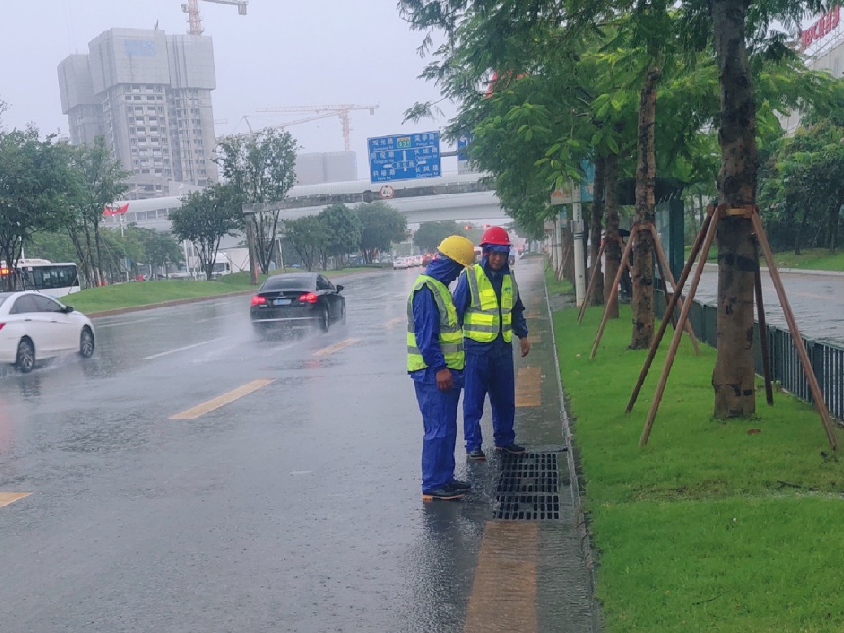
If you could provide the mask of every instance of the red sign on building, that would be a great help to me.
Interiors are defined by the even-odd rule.
[[[840,6],[836,5],[830,12],[823,15],[810,26],[802,33],[802,39],[803,49],[807,48],[834,30],[839,25],[840,17]]]

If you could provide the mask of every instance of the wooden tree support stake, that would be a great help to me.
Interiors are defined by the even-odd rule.
[[[688,314],[700,281],[704,265],[708,257],[709,250],[716,233],[720,213],[713,213],[702,248],[698,267],[692,280],[690,290],[682,308],[680,318],[667,354],[664,368],[659,380],[654,398],[638,445],[641,447],[647,444],[654,420],[664,393],[668,376],[672,367],[681,338],[684,325],[688,318]],[[680,294],[676,291],[672,297],[672,303]],[[694,259],[690,257],[690,262]]]
[[[627,405],[626,412],[630,413],[636,401],[666,330],[668,324],[672,319],[683,288],[690,273],[693,264],[700,251],[704,237],[707,233],[714,214],[714,206],[710,205],[691,250],[690,255],[681,274],[680,279],[670,300],[667,305],[663,319],[653,339],[644,365]]]
[[[678,290],[666,256],[659,240],[659,236],[655,227],[652,223],[650,227],[653,237],[657,258],[657,262],[660,269],[663,282],[668,281],[678,296],[677,302],[682,310],[682,297]],[[700,352],[698,341],[692,330],[690,323],[687,321],[684,329],[691,339],[695,354],[699,356]],[[669,299],[667,288],[665,289],[666,305]],[[675,323],[674,327],[677,327]]]
[[[759,327],[760,349],[762,358],[763,372],[767,404],[771,406],[774,404],[773,398],[772,381],[772,377],[768,336],[763,300],[758,236],[752,235],[756,263],[757,261],[754,277],[755,294]]]
[[[817,408],[832,450],[837,450],[837,440],[834,433],[832,419],[810,362],[792,310],[788,300],[765,233],[758,212],[754,211],[751,215],[751,220],[755,229],[757,238],[765,256],[766,262],[788,325],[796,349],[801,362],[806,379],[809,384],[814,403]]]
[[[631,230],[631,234],[624,249],[619,267],[616,275],[613,284],[596,337],[595,341],[591,350],[590,359],[594,359],[596,354],[597,349],[603,334],[610,310],[618,300],[618,287],[623,273],[628,264],[629,254],[633,244],[635,231]]]

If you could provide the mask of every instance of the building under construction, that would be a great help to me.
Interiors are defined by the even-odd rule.
[[[75,144],[91,143],[98,135],[102,135],[126,170],[131,173],[128,200],[181,194],[193,186],[202,187],[217,180],[217,168],[212,159],[216,143],[211,95],[216,86],[212,38],[198,35],[167,35],[163,30],[110,29],[91,41],[88,55],[71,55],[59,64],[58,71],[62,110],[67,115],[71,142]]]

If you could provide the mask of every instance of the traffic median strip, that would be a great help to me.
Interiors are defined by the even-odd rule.
[[[30,495],[30,492],[0,492],[0,508],[11,504],[18,500]]]
[[[185,411],[175,414],[168,419],[173,420],[187,420],[196,419],[203,415],[235,401],[261,388],[274,382],[274,379],[259,379],[246,384],[231,391]]]

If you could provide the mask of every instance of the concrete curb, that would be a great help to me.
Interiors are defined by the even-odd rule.
[[[812,275],[823,276],[844,277],[844,271],[831,271],[808,269],[782,268],[777,269],[780,273],[787,274],[793,274]],[[717,264],[706,263],[703,268],[706,270],[712,271],[719,269]],[[765,266],[760,266],[760,270],[768,272],[769,268]]]

